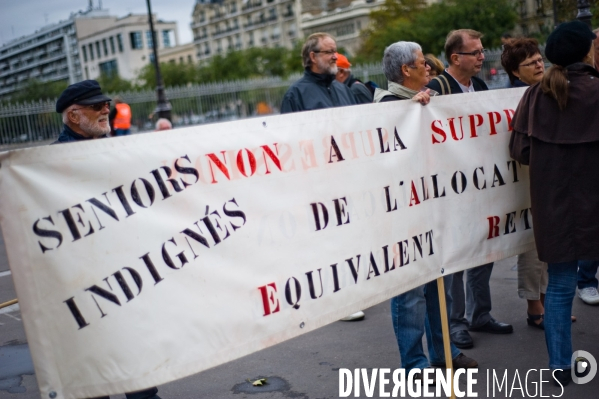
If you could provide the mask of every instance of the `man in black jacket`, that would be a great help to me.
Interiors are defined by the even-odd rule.
[[[366,87],[364,83],[354,77],[351,72],[351,64],[346,56],[342,54],[337,54],[337,59],[336,63],[338,70],[336,76],[337,81],[348,86],[354,95],[358,104],[368,104],[373,102],[373,93]]]
[[[86,80],[68,86],[61,94],[56,103],[56,112],[62,114],[63,124],[63,129],[58,138],[53,144],[58,144],[103,138],[110,132],[109,116],[111,98],[104,95],[98,82],[94,80]],[[125,394],[127,399],[161,399],[157,394],[158,390],[155,386],[147,389]],[[109,399],[108,395],[93,399]]]
[[[485,58],[484,53],[484,49],[481,42],[482,34],[476,31],[468,29],[462,29],[449,32],[445,45],[445,51],[449,66],[440,76],[432,80],[427,86],[441,94],[441,95],[488,90],[487,86],[483,80],[475,76],[480,72]]]
[[[493,263],[489,263],[467,270],[467,285],[465,293],[463,279],[464,272],[455,273],[447,293],[451,300],[450,334],[451,340],[458,348],[468,348],[473,346],[473,342],[468,330],[498,334],[506,334],[514,332],[512,326],[508,324],[498,322],[489,314],[492,308],[489,282],[493,267]],[[481,70],[485,57],[481,39],[483,35],[479,32],[468,29],[462,29],[449,32],[445,45],[445,52],[449,66],[441,75],[433,79],[427,86],[441,94],[456,94],[488,90],[487,86],[483,80],[475,76]]]
[[[314,33],[308,37],[302,48],[302,57],[305,70],[303,77],[289,87],[283,99],[281,107],[281,113],[287,113],[320,109],[357,104],[355,97],[348,86],[338,82],[335,78],[337,71],[337,48],[336,43],[332,36],[326,33]]]

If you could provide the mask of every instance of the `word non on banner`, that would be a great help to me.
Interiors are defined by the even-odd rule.
[[[534,248],[527,168],[510,159],[508,152],[509,123],[524,90],[514,89],[433,98],[427,107],[411,101],[356,106],[230,122],[134,136],[18,150],[0,154],[0,215],[7,251],[42,397],[79,398],[134,391],[175,380],[232,360],[315,329],[449,273],[505,258]]]

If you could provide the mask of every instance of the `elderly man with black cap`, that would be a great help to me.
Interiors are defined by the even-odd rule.
[[[86,80],[69,86],[61,94],[56,104],[56,112],[62,114],[63,124],[63,129],[58,138],[53,144],[57,144],[102,138],[110,132],[108,117],[110,110],[110,98],[102,94],[99,83],[94,80]],[[157,394],[158,390],[155,386],[144,390],[125,394],[127,399],[161,399]],[[107,399],[110,397],[106,396],[93,399]]]
[[[599,179],[599,114],[595,111],[599,100],[599,73],[594,67],[594,51],[592,44],[596,36],[583,22],[574,21],[559,25],[548,38],[545,50],[546,57],[554,64],[545,75],[540,83],[532,86],[524,94],[513,117],[510,155],[522,164],[529,165],[531,205],[535,240],[540,260],[548,263],[549,280],[544,303],[545,307],[544,323],[549,362],[556,384],[567,385],[571,380],[572,356],[571,312],[577,284],[577,269],[581,260],[599,261],[599,191],[596,186]]]
[[[111,99],[103,94],[97,81],[93,80],[87,80],[70,85],[61,95],[56,104],[56,112],[62,114],[63,124],[63,130],[57,140],[54,144],[105,137],[110,132],[109,117]]]

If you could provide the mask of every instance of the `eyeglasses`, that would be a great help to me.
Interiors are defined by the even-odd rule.
[[[525,64],[521,64],[518,66],[523,67],[529,67],[537,65],[535,64],[543,65],[544,63],[543,58],[539,58]]]
[[[320,51],[322,50],[315,50],[311,52],[318,53],[322,53],[328,55],[332,55],[337,53],[337,52],[336,48],[335,50],[326,50]]]
[[[463,55],[468,55],[476,57],[479,57],[480,55],[484,55],[484,54],[486,50],[484,49],[480,49],[482,50],[477,50],[470,52],[457,52],[454,54]]]
[[[76,110],[84,109],[85,108],[89,108],[96,112],[102,111],[105,108],[110,108],[110,102],[108,101],[104,102],[88,105],[84,105],[80,107],[82,108],[77,108],[73,109],[73,111]]]

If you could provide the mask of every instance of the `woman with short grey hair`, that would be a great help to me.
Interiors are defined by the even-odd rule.
[[[424,105],[428,104],[431,95],[436,95],[436,92],[424,87],[428,82],[428,78],[430,67],[426,62],[420,45],[414,42],[409,42],[401,41],[390,45],[385,49],[383,59],[383,71],[388,81],[388,90],[377,88],[374,95],[374,102],[383,102],[407,99],[411,99],[419,102]]]
[[[391,299],[391,316],[400,354],[402,367],[408,372],[413,369],[423,369],[431,366],[440,367],[445,367],[445,358],[437,283],[434,279],[433,281],[415,288]],[[388,82],[388,90],[376,89],[374,96],[374,102],[384,102],[411,99],[425,105],[429,103],[431,95],[438,94],[425,86],[428,82],[430,67],[426,62],[420,45],[413,42],[405,42],[401,41],[393,44],[385,49],[383,60],[383,70]],[[450,342],[450,350],[454,369],[465,368],[474,368],[478,366],[477,361],[464,355],[454,344]],[[422,342],[425,331],[429,356],[424,353]],[[425,328],[427,318],[429,329]]]

